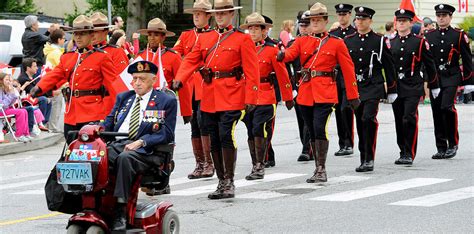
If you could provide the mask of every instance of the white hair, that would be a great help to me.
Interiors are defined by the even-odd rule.
[[[33,24],[34,24],[38,22],[38,17],[33,15],[29,15],[24,18],[24,21],[26,28],[31,28]]]

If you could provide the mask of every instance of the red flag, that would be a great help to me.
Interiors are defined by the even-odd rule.
[[[416,15],[415,6],[414,8],[413,0],[401,0],[401,2],[399,8],[402,9],[409,10],[415,13],[415,17],[414,17],[413,21],[418,22],[422,22]]]
[[[458,0],[459,8],[458,6],[458,11],[462,13],[464,12],[465,13],[469,12],[468,11],[468,0]]]

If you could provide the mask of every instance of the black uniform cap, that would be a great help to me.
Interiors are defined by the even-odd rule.
[[[158,67],[156,65],[149,61],[139,61],[132,64],[128,67],[127,72],[131,74],[136,73],[150,73],[156,75],[158,71]]]
[[[375,14],[375,10],[372,9],[367,7],[359,6],[354,9],[356,14],[356,18],[365,18],[367,17],[372,19],[373,15]]]
[[[397,20],[400,19],[406,19],[413,20],[414,16],[415,18],[415,13],[409,10],[404,9],[400,9],[396,11],[395,14]]]
[[[350,13],[352,11],[353,7],[353,5],[347,4],[340,3],[342,4],[335,5],[336,13],[343,12],[348,12]]]
[[[439,4],[434,7],[434,8],[437,14],[438,13],[444,13],[451,14],[456,10],[455,7],[452,6],[447,4]]]

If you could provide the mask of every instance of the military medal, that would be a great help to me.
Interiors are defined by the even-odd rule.
[[[150,101],[148,104],[148,106],[153,107],[157,104],[153,101]]]
[[[152,128],[153,131],[156,132],[159,130],[159,124],[157,123],[155,123]]]

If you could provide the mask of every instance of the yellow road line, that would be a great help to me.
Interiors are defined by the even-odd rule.
[[[58,212],[57,212],[54,212],[44,215],[30,217],[14,220],[7,221],[1,222],[0,223],[0,227],[3,226],[15,224],[25,222],[30,221],[47,218],[57,216],[63,214]]]

